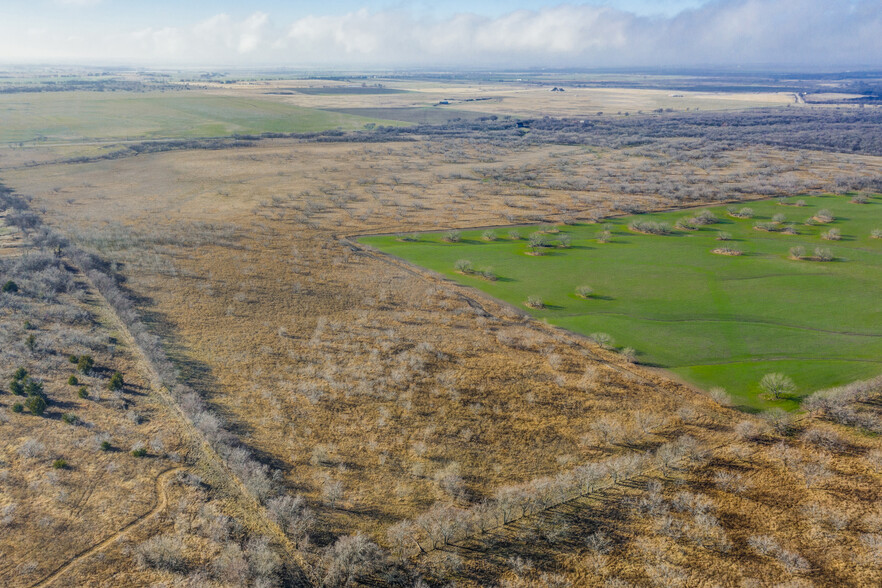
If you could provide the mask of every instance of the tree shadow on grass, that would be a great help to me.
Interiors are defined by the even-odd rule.
[[[497,276],[495,280],[490,280],[490,282],[512,283],[517,281],[519,281],[513,278]]]
[[[745,404],[733,404],[732,407],[737,410],[750,414],[759,414],[763,412],[763,409],[753,406]]]
[[[528,249],[521,252],[520,253],[525,256],[533,258],[554,257],[563,255],[562,250],[558,250],[550,248],[541,248],[538,254],[534,254],[532,250]]]

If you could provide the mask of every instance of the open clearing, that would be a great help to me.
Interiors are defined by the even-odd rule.
[[[531,255],[528,237],[543,227],[519,227],[520,240],[511,240],[508,229],[497,229],[494,242],[483,239],[484,230],[464,231],[458,243],[444,242],[445,233],[422,234],[417,242],[404,242],[397,236],[364,237],[362,242],[453,278],[527,310],[540,319],[588,336],[600,332],[610,334],[616,343],[638,349],[639,361],[668,368],[685,379],[706,388],[723,386],[748,408],[797,407],[799,395],[882,373],[882,330],[879,321],[882,305],[871,293],[882,289],[882,240],[871,238],[871,231],[882,226],[882,209],[878,197],[865,204],[852,203],[847,196],[803,197],[804,206],[781,206],[777,200],[751,203],[753,218],[739,220],[727,215],[726,207],[713,207],[718,222],[690,230],[674,228],[669,235],[641,235],[628,228],[636,220],[668,222],[673,228],[678,220],[698,213],[681,211],[609,220],[610,241],[598,242],[601,225],[562,226],[559,233],[545,235],[550,247],[534,248],[542,255]],[[781,372],[793,378],[799,387],[795,396],[774,400],[761,397],[758,381],[769,372]],[[791,260],[789,248],[802,246],[808,259],[818,247],[832,249],[835,261]],[[794,221],[797,235],[755,229],[780,213],[788,219],[777,226],[779,230]],[[803,222],[825,208],[834,212],[834,222],[809,226]],[[711,251],[726,246],[743,252],[739,256],[714,255]],[[595,293],[585,300],[576,295],[577,287],[589,284]],[[545,308],[529,309],[525,303],[529,296],[541,297]],[[825,240],[820,235],[834,228],[842,232],[840,240]],[[454,267],[460,259],[470,261],[473,271],[464,273]],[[572,239],[569,249],[557,245],[563,234]],[[496,280],[486,279],[479,272],[492,268]],[[718,241],[720,230],[731,234],[730,241]]]

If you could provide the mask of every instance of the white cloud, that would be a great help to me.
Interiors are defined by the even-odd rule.
[[[93,6],[101,3],[103,0],[55,0],[57,4],[75,6]]]
[[[8,60],[62,59],[107,61],[109,55],[121,61],[204,64],[375,65],[465,65],[497,67],[752,64],[809,65],[873,65],[882,62],[882,3],[877,0],[720,0],[671,16],[646,17],[600,5],[566,4],[535,10],[518,10],[493,18],[467,12],[441,19],[417,17],[405,10],[370,11],[365,9],[339,15],[312,15],[279,26],[266,12],[256,12],[242,19],[219,13],[190,26],[171,26],[112,32],[105,28],[94,31],[71,27],[64,35],[26,35],[16,28],[0,26],[0,53]],[[79,41],[57,42],[69,34],[84,38]],[[96,0],[58,0],[80,3]]]

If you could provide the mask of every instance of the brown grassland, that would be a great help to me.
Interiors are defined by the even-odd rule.
[[[4,524],[0,584],[28,587],[45,578],[55,586],[320,584],[510,586],[875,586],[882,583],[882,443],[875,435],[830,421],[823,407],[800,415],[746,415],[583,338],[537,323],[512,307],[352,244],[348,235],[539,222],[595,221],[612,214],[790,193],[833,190],[837,176],[878,176],[881,158],[766,147],[712,149],[691,139],[617,148],[516,144],[426,136],[410,142],[318,143],[273,138],[244,148],[147,154],[121,159],[21,167],[8,160],[1,179],[73,247],[98,254],[176,367],[179,380],[199,393],[240,446],[273,471],[274,493],[302,497],[310,515],[283,518],[273,495],[227,480],[217,461],[237,458],[210,448],[159,383],[155,373],[73,254],[55,258],[70,285],[51,299],[21,293],[3,305],[4,382],[19,363],[42,378],[52,402],[44,418],[9,411],[15,396],[0,393],[0,515],[15,504]],[[101,370],[81,378],[96,397],[78,398],[67,355],[91,352]],[[523,90],[497,102],[500,114],[536,110],[568,114]],[[11,231],[0,243],[12,258],[37,255],[33,235]],[[387,552],[343,556],[340,538],[360,532]],[[304,106],[334,106],[335,96],[284,96]],[[127,386],[119,395],[102,389],[112,371],[124,372]],[[411,105],[411,93],[377,96],[376,105]],[[577,492],[586,464],[594,463],[591,491]],[[878,389],[859,408],[878,420]],[[640,108],[665,107],[662,97],[643,95]],[[75,412],[83,421],[75,426],[61,421],[61,412]],[[34,350],[26,346],[26,319],[37,337]],[[113,451],[99,450],[103,434],[110,434]],[[607,98],[602,108],[625,109]],[[143,442],[147,457],[131,454]]]
[[[564,93],[550,92],[551,85],[504,83],[400,81],[383,84],[386,88],[403,90],[403,93],[389,94],[336,95],[330,94],[300,94],[295,89],[299,87],[316,89],[347,85],[342,82],[333,82],[322,80],[301,80],[296,82],[286,81],[269,81],[245,82],[230,86],[208,84],[215,87],[212,91],[234,95],[263,95],[270,92],[291,91],[284,95],[274,95],[274,98],[287,103],[314,108],[360,108],[431,107],[446,101],[445,108],[475,111],[488,114],[519,116],[585,116],[603,112],[608,115],[647,112],[660,108],[678,110],[735,110],[754,107],[787,105],[795,103],[794,94],[783,92],[748,93],[686,91],[610,88],[579,88],[567,87]]]

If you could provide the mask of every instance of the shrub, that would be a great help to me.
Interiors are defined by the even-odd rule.
[[[78,391],[78,397],[82,399],[85,399],[89,397],[88,391],[86,387],[80,387]]]
[[[267,503],[267,508],[269,515],[295,543],[300,543],[305,539],[315,523],[315,514],[308,506],[302,496],[293,497],[289,495],[283,495],[270,499]]]
[[[34,395],[44,397],[44,391],[42,383],[38,380],[31,378],[27,378],[24,382],[24,391],[26,395],[30,396]]]
[[[101,442],[99,447],[101,451],[109,451],[113,448],[110,442],[106,440],[105,440]]]
[[[869,197],[863,194],[856,194],[851,198],[851,202],[857,204],[865,204],[869,202]]]
[[[27,370],[23,367],[18,367],[12,376],[13,380],[17,381],[21,381],[25,379],[28,375]]]
[[[571,245],[571,239],[570,235],[566,234],[561,234],[558,240],[558,245],[562,248],[569,248]]]
[[[79,418],[74,414],[70,413],[66,413],[62,415],[62,421],[68,424],[75,425],[79,423]]]
[[[719,220],[714,213],[709,210],[703,210],[696,215],[692,220],[695,224],[702,225],[716,224]]]
[[[517,230],[512,230],[507,233],[510,240],[519,240],[521,239],[521,235],[519,231]]]
[[[495,231],[491,230],[487,230],[482,233],[482,239],[486,241],[495,241],[497,238]]]
[[[55,469],[66,469],[68,465],[68,464],[65,459],[60,458],[53,461],[52,466]]]
[[[544,303],[541,297],[532,295],[527,298],[525,305],[531,308],[538,309],[544,308]]]
[[[36,338],[34,334],[29,334],[25,341],[25,344],[28,350],[32,352],[36,350]]]
[[[23,404],[19,402],[16,402],[18,403],[14,403],[11,407],[11,410],[15,413],[22,413],[24,408]]]
[[[132,449],[131,453],[134,457],[141,458],[147,456],[147,452],[146,448],[142,447],[137,447],[133,449]]]
[[[786,217],[784,214],[778,213],[774,215],[773,215],[771,221],[778,224],[785,222],[786,221]]]
[[[25,396],[24,387],[21,381],[13,379],[10,383],[10,392],[15,395],[21,396]]]
[[[173,572],[186,570],[186,564],[183,553],[184,547],[180,537],[169,535],[157,535],[139,544],[135,549],[135,557],[139,565]]]
[[[604,230],[596,234],[596,238],[597,242],[602,243],[608,243],[611,239],[611,231],[608,230]]]
[[[456,271],[466,274],[473,273],[473,266],[471,261],[462,259],[455,262],[454,266]]]
[[[40,458],[45,452],[45,445],[37,440],[32,438],[27,438],[21,445],[18,450],[18,454],[22,457],[32,459]]]
[[[592,333],[589,337],[592,340],[602,348],[605,349],[611,349],[614,344],[614,340],[609,334],[601,332]]]
[[[832,251],[828,248],[817,247],[814,251],[815,255],[814,259],[818,261],[827,262],[832,261],[834,258]]]
[[[479,272],[481,277],[487,280],[492,281],[497,281],[497,276],[492,268],[487,268]]]
[[[93,358],[89,355],[83,355],[78,358],[77,364],[77,368],[81,373],[86,374],[90,373],[94,366],[94,362]]]
[[[800,246],[795,246],[790,248],[789,253],[790,258],[797,260],[801,259],[805,256],[806,252],[804,247]]]
[[[38,416],[43,415],[47,407],[47,402],[41,395],[33,395],[28,397],[25,403],[28,409],[33,415]]]
[[[457,230],[449,230],[444,234],[443,240],[447,242],[454,243],[461,241],[461,232]]]
[[[780,373],[770,373],[763,376],[760,382],[760,386],[764,392],[777,399],[781,398],[784,394],[791,394],[796,391],[796,386],[792,379],[785,375]]]
[[[870,237],[876,239],[882,239],[882,229],[873,229],[871,232]]]
[[[359,532],[354,535],[340,537],[333,546],[326,548],[320,563],[322,576],[321,585],[345,587],[355,585],[357,578],[367,576],[382,566],[384,557],[382,550],[365,536]]]
[[[754,213],[753,209],[747,207],[743,207],[737,210],[733,207],[729,207],[727,211],[729,215],[741,219],[747,219],[752,218]]]
[[[119,372],[114,372],[114,373],[109,380],[107,386],[109,390],[113,391],[117,391],[123,389],[124,385],[124,380],[123,375]]]
[[[405,242],[414,242],[419,241],[419,235],[415,233],[409,234],[401,234],[397,235],[397,240]]]
[[[697,230],[700,226],[690,217],[685,217],[678,220],[676,224],[676,228],[682,230]]]
[[[72,386],[76,386],[80,383],[78,379],[75,375],[71,375],[68,380],[68,384]]]
[[[754,229],[764,231],[773,232],[778,230],[778,224],[771,222],[759,222],[754,225]]]
[[[824,223],[829,223],[834,221],[835,217],[833,213],[828,209],[822,209],[815,214],[813,218],[818,221]]]
[[[727,392],[724,388],[720,387],[714,387],[709,390],[709,395],[715,402],[721,406],[730,406],[733,404],[731,396]]]
[[[580,297],[586,299],[591,297],[593,293],[593,288],[587,285],[583,285],[576,288],[575,293]]]
[[[542,228],[541,231],[547,234],[555,234],[559,233],[559,228],[553,225],[549,225]]]
[[[621,355],[627,362],[632,363],[637,363],[637,353],[635,349],[631,347],[624,347],[621,351]]]
[[[742,251],[739,248],[730,246],[723,246],[713,250],[713,253],[729,256],[738,256],[742,255]]]
[[[545,247],[548,245],[548,241],[546,235],[540,232],[535,232],[529,235],[528,242],[528,246],[535,252],[537,252],[539,248]]]
[[[13,280],[9,280],[3,284],[2,289],[2,293],[16,293],[20,290],[18,286]]]
[[[720,231],[717,236],[717,240],[722,241],[728,241],[732,239],[732,234],[724,231]]]
[[[826,240],[841,240],[841,231],[836,228],[832,228],[822,233],[821,237]]]
[[[634,221],[629,226],[630,229],[636,232],[657,235],[665,235],[671,233],[671,228],[669,224],[665,222],[645,221]]]
[[[70,363],[75,365],[78,364],[79,360],[79,356],[75,355],[70,355],[69,357],[69,361]]]
[[[795,206],[799,207],[803,207],[807,205],[806,204],[805,200],[801,199],[795,202]]]

